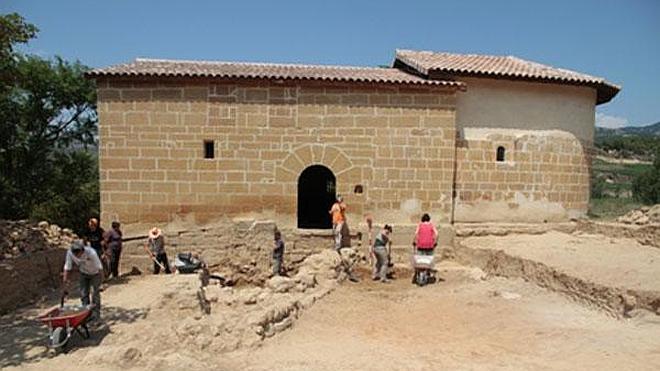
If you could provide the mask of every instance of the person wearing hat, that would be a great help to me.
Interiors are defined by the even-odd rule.
[[[152,257],[154,261],[154,274],[159,274],[160,272],[161,266],[164,267],[166,275],[171,273],[171,272],[167,256],[165,250],[165,246],[164,237],[161,230],[155,227],[150,230],[148,240],[145,248]]]
[[[102,279],[103,266],[99,257],[93,248],[89,246],[85,246],[81,240],[75,240],[66,254],[63,275],[63,283],[65,287],[69,284],[69,275],[75,265],[77,266],[80,274],[79,282],[82,305],[87,306],[90,304],[90,290],[91,292],[91,302],[94,306],[92,311],[96,319],[100,319],[101,300],[100,293],[100,287]]]

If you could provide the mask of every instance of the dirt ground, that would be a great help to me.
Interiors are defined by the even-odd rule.
[[[634,239],[624,238],[612,238],[595,234],[570,234],[551,231],[540,235],[524,235],[520,234],[501,236],[469,237],[461,242],[464,246],[481,249],[501,250],[508,254],[543,263],[567,274],[610,287],[620,287],[639,290],[660,291],[660,248],[642,245]]]
[[[422,288],[412,286],[407,275],[387,284],[365,280],[357,284],[345,283],[304,312],[291,328],[268,339],[261,346],[224,354],[207,354],[187,353],[173,348],[166,362],[152,364],[141,369],[228,369],[262,370],[269,369],[305,370],[358,369],[364,370],[401,369],[412,370],[443,369],[487,370],[500,369],[620,369],[651,370],[660,369],[660,323],[652,319],[617,320],[598,311],[585,308],[563,297],[526,282],[501,278],[486,278],[480,270],[443,261],[440,272],[441,282]],[[114,355],[116,346],[135,338],[138,334],[161,334],[156,330],[165,324],[163,318],[151,314],[161,301],[163,282],[171,277],[135,277],[104,291],[104,313],[109,329],[95,334],[94,340],[76,343],[68,354],[49,357],[44,350],[46,330],[27,317],[36,314],[34,308],[0,318],[0,368],[10,370],[94,369],[99,370],[140,369],[103,361],[102,357],[90,358],[91,354],[107,354],[108,360],[117,357],[131,358],[131,354]],[[144,348],[169,341],[155,336]],[[172,316],[167,322],[182,320]],[[96,359],[94,365],[86,362],[90,359]]]
[[[446,280],[430,287],[416,288],[403,278],[388,286],[378,283],[346,285],[306,313],[293,329],[256,351],[231,356],[237,367],[252,370],[264,370],[269,368],[297,370],[317,369],[322,370],[347,369],[376,370],[388,369],[415,370],[442,369],[485,370],[556,369],[614,369],[657,370],[660,366],[660,325],[616,320],[601,313],[586,309],[558,295],[544,291],[528,283],[498,278],[483,281],[475,278],[472,270],[447,264],[441,276]]]

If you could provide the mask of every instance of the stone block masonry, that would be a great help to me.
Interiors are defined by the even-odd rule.
[[[503,129],[465,129],[463,137],[457,144],[457,168],[455,222],[509,221],[514,222],[540,222],[559,221],[584,214],[588,207],[592,145],[566,132],[560,131],[542,131]],[[504,148],[504,161],[496,161],[498,147]]]
[[[106,222],[116,219],[126,222],[169,222],[179,215],[193,215],[199,223],[216,217],[252,213],[271,213],[295,216],[297,208],[297,180],[304,168],[317,164],[328,167],[337,178],[337,192],[344,195],[354,217],[359,219],[364,212],[376,213],[376,218],[402,222],[416,220],[422,211],[431,211],[437,221],[450,219],[455,137],[455,91],[439,87],[409,87],[378,84],[351,84],[320,82],[285,83],[242,80],[232,81],[153,79],[97,79],[100,128],[100,178],[102,219]],[[204,141],[213,141],[215,159],[204,159]],[[363,193],[353,193],[356,185],[362,185]]]

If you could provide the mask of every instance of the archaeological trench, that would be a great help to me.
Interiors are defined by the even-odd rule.
[[[248,218],[227,220],[204,226],[170,225],[164,229],[170,256],[178,252],[195,252],[208,264],[210,274],[222,276],[231,281],[232,286],[221,286],[216,279],[204,280],[202,275],[177,275],[174,279],[165,281],[158,298],[139,315],[157,322],[179,318],[175,325],[158,328],[164,342],[192,350],[219,353],[257,346],[263,341],[292,326],[305,310],[346,281],[345,263],[353,264],[363,278],[367,275],[364,245],[359,232],[367,230],[365,225],[355,225],[352,236],[354,253],[345,255],[343,259],[331,249],[331,237],[327,232],[309,231],[280,227],[288,243],[285,264],[289,276],[269,278],[271,261],[269,254],[275,222]],[[630,238],[646,248],[654,250],[660,248],[660,224],[653,221],[641,224],[602,223],[583,220],[565,223],[533,224],[492,224],[440,226],[440,239],[443,243],[440,255],[443,260],[451,260],[483,270],[483,280],[492,277],[521,278],[548,290],[559,293],[578,303],[621,319],[639,311],[660,314],[660,291],[609,286],[567,273],[549,264],[511,254],[499,249],[482,249],[464,244],[471,238],[488,236],[537,235],[560,233],[572,236],[586,233],[598,234],[604,238]],[[34,302],[46,293],[44,287],[57,287],[65,245],[72,237],[69,231],[60,231],[58,227],[41,223],[37,225],[23,225],[3,243],[19,246],[22,238],[38,239],[40,234],[53,247],[0,260],[1,281],[13,283],[2,287],[2,309],[5,313]],[[133,365],[148,362],[146,354],[155,357],[169,347],[164,344],[148,345],[146,349],[139,345],[149,340],[140,336],[139,331],[131,337],[88,352],[85,363],[106,362]],[[151,263],[142,250],[145,236],[137,235],[127,237],[122,271],[126,274],[150,274]],[[396,270],[408,277],[409,241],[414,231],[414,225],[395,225],[393,253]],[[17,279],[20,271],[40,272],[33,281],[40,289]]]

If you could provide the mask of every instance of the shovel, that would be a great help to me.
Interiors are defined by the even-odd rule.
[[[165,266],[160,262],[158,261],[154,255],[148,248],[146,244],[144,246],[145,250],[149,255],[152,261],[158,265],[164,271],[166,270]]]

